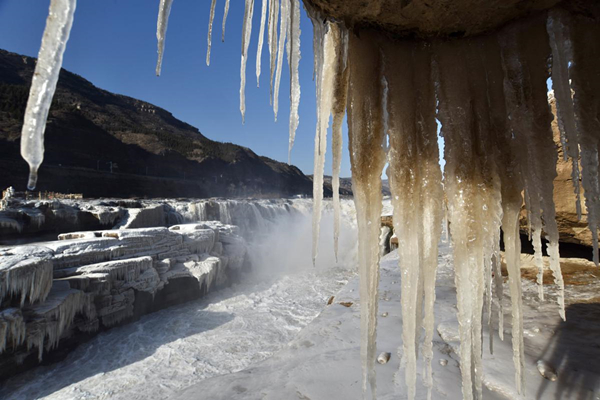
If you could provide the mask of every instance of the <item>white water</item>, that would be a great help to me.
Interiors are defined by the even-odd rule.
[[[356,239],[353,224],[346,218],[340,244],[346,256],[336,267],[331,243],[321,243],[324,249],[318,260],[316,270],[312,265],[310,253],[310,215],[305,213],[290,218],[275,226],[271,225],[261,241],[250,245],[250,257],[256,268],[250,273],[242,276],[241,283],[208,295],[202,299],[145,316],[140,321],[102,333],[87,343],[80,346],[63,361],[47,367],[39,367],[8,381],[0,392],[1,399],[27,399],[31,398],[60,399],[163,399],[184,388],[207,378],[239,371],[268,358],[294,338],[302,328],[312,321],[326,305],[330,296],[334,295],[356,273],[351,268],[355,255],[354,243]],[[323,230],[331,230],[331,215],[325,214]],[[350,203],[344,202],[346,215],[353,213]]]

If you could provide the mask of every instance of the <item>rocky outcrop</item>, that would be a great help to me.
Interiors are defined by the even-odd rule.
[[[143,314],[196,298],[224,284],[246,264],[246,244],[237,227],[216,222],[207,222],[166,227],[75,232],[59,235],[59,241],[0,249],[0,379],[31,367],[54,353],[54,349],[75,344],[101,330],[137,319]]]

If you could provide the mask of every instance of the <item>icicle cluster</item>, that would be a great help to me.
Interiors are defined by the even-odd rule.
[[[493,346],[494,303],[498,309],[498,334],[503,339],[502,280],[499,241],[502,227],[511,301],[513,354],[517,389],[522,393],[524,360],[519,216],[524,202],[538,266],[539,296],[543,298],[542,236],[546,237],[551,270],[558,288],[559,314],[564,318],[563,283],[559,264],[558,233],[552,196],[557,154],[550,126],[552,115],[548,104],[546,82],[551,73],[565,158],[571,158],[578,213],[583,213],[579,198],[582,192],[594,243],[594,260],[598,264],[598,229],[600,225],[600,71],[595,64],[600,57],[600,24],[590,16],[570,13],[561,8],[504,26],[499,32],[474,38],[395,40],[373,30],[350,34],[342,23],[328,21],[309,6],[307,10],[314,27],[314,77],[317,89],[317,124],[315,138],[314,234],[317,238],[322,198],[322,180],[329,117],[333,116],[332,136],[335,239],[336,253],[339,230],[339,177],[342,140],[341,125],[347,109],[349,146],[359,230],[359,263],[361,310],[361,356],[363,364],[363,389],[376,395],[375,374],[377,310],[380,253],[378,240],[381,209],[381,174],[386,161],[393,195],[395,233],[399,239],[400,268],[402,272],[403,354],[409,399],[415,398],[417,351],[424,330],[422,352],[426,362],[424,381],[431,396],[432,376],[431,367],[437,245],[445,209],[453,247],[456,275],[462,380],[464,399],[482,399],[482,333],[485,310],[490,331],[490,352]],[[23,126],[22,153],[31,168],[29,187],[34,187],[43,154],[43,131],[73,17],[76,0],[52,0]],[[290,70],[290,110],[289,141],[291,149],[298,124],[300,37],[300,0],[262,0],[256,71],[258,81],[265,28],[269,47],[271,100],[276,120],[285,46]],[[245,116],[245,70],[251,33],[254,0],[245,0],[241,66],[240,111]],[[158,52],[157,75],[160,71],[167,23],[172,0],[161,0],[157,26]],[[31,290],[0,284],[0,298],[19,292],[33,301],[48,295],[48,285]],[[437,153],[436,118],[442,123],[441,133],[445,140],[443,193]],[[207,58],[209,62],[215,0],[211,2]],[[3,334],[4,340],[22,340],[18,331]],[[223,21],[223,35],[229,6],[226,0]],[[72,319],[74,313],[65,311],[65,320]],[[37,337],[42,343],[47,333]]]
[[[49,12],[33,77],[23,123],[21,141],[21,155],[29,163],[30,171],[27,187],[30,191],[36,188],[38,171],[44,156],[44,134],[49,110],[56,87],[62,63],[63,56],[70,33],[77,1],[73,0],[51,0]]]

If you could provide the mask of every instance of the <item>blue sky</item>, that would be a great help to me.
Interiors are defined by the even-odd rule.
[[[267,47],[263,48],[260,88],[256,87],[255,69],[261,2],[256,0],[247,71],[246,102],[246,122],[242,126],[239,104],[241,33],[244,7],[243,0],[231,0],[224,44],[220,40],[222,19],[225,0],[217,0],[210,68],[205,63],[210,0],[193,1],[174,0],[169,23],[161,78],[155,77],[156,51],[156,22],[159,0],[79,0],[74,23],[64,59],[63,67],[86,78],[100,88],[141,99],[166,109],[182,120],[195,126],[206,136],[215,140],[234,143],[251,148],[256,153],[287,162],[289,101],[289,74],[285,60],[281,82],[278,122],[274,122],[273,111],[269,104],[269,55]],[[37,56],[50,0],[0,0],[0,48],[30,56]],[[302,9],[300,79],[302,93],[300,104],[300,123],[291,162],[308,174],[312,174],[316,116],[314,83],[312,79],[312,25]],[[345,131],[342,176],[351,176]],[[326,173],[331,174],[331,148],[327,150]]]

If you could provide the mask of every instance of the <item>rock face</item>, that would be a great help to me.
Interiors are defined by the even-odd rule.
[[[374,27],[403,35],[430,36],[449,36],[458,37],[476,34],[492,30],[513,19],[528,15],[535,12],[549,8],[556,4],[561,0],[452,0],[373,0],[369,1],[359,0],[304,0],[329,17],[343,21],[350,27],[358,28],[363,27]]]
[[[167,227],[76,232],[59,236],[59,241],[0,249],[0,380],[39,363],[47,356],[52,357],[54,349],[72,345],[104,329],[139,318],[143,314],[196,298],[224,284],[246,264],[246,244],[237,227],[214,222],[175,225]]]
[[[587,220],[587,212],[583,195],[583,188],[581,188],[582,208],[582,219],[578,220],[576,205],[576,196],[573,189],[572,172],[572,162],[570,159],[565,161],[563,157],[563,153],[558,125],[556,116],[552,122],[553,138],[558,149],[557,172],[557,176],[554,180],[554,186],[553,195],[556,211],[556,218],[561,242],[589,246],[593,245],[591,232],[588,227]],[[527,230],[527,217],[525,211],[522,210],[520,219],[521,231],[525,233]],[[554,97],[551,95],[549,99],[553,113],[556,115],[556,107]]]

